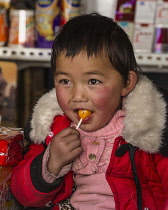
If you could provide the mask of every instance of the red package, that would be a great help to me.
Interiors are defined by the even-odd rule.
[[[14,128],[12,128],[0,127],[0,166],[13,166],[17,164],[21,159],[22,161],[23,153],[23,133],[22,129]]]

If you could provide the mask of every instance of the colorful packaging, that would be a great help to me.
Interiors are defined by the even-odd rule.
[[[11,1],[12,0],[0,0],[0,7],[2,7],[8,9],[9,9]]]
[[[153,48],[153,52],[158,53],[167,53],[168,51],[168,27],[156,27],[155,29],[154,44]]]
[[[136,0],[130,0],[132,1],[126,0],[118,0],[117,6],[116,13],[115,17],[116,21],[127,21],[134,22],[135,10]]]
[[[9,28],[7,20],[7,10],[4,8],[0,8],[0,46],[4,46],[7,42],[8,38],[8,32]]]
[[[23,156],[23,133],[22,129],[14,128],[10,128],[2,127],[1,125],[0,130],[0,166],[15,166],[18,162],[22,160]]]
[[[80,14],[80,10],[81,2],[80,0],[62,0],[61,3],[61,25],[64,25],[71,17],[78,16]]]
[[[43,48],[51,48],[56,34],[60,27],[60,0],[37,0],[36,3],[36,10],[35,14],[36,26],[36,47]]]
[[[30,47],[34,47],[35,45],[35,28],[34,11],[32,10],[19,10],[11,9],[10,12],[10,21],[11,27],[10,25],[9,41],[8,45],[11,46],[15,46]]]

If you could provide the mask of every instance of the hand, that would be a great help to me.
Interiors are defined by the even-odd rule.
[[[82,151],[80,139],[79,140],[80,133],[74,128],[72,128],[68,127],[57,134],[52,140],[50,146],[50,155],[48,163],[48,171],[53,174],[56,175],[59,173],[63,166],[64,166],[72,162],[73,162],[74,159],[80,155]]]

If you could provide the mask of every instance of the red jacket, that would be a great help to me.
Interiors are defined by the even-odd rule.
[[[168,98],[168,94],[156,89],[152,94],[153,86],[150,81],[142,77],[139,82],[134,91],[126,97],[127,102],[124,108],[126,109],[125,126],[122,136],[116,138],[114,144],[109,165],[106,174],[106,178],[111,188],[114,198],[116,206],[116,210],[136,210],[138,205],[141,206],[140,209],[148,210],[164,210],[168,209],[168,158],[165,156],[168,156],[168,121],[166,117],[168,113],[168,107],[167,102]],[[23,159],[14,169],[12,175],[11,188],[13,193],[20,203],[25,206],[36,207],[44,206],[50,202],[55,204],[52,209],[58,209],[57,203],[69,197],[72,193],[73,181],[73,174],[71,171],[63,177],[58,179],[55,183],[50,184],[45,182],[42,177],[42,160],[45,149],[45,138],[51,129],[55,134],[69,125],[70,121],[64,116],[54,117],[62,113],[58,105],[52,103],[55,99],[54,89],[52,91],[41,98],[35,108],[31,123],[30,137],[33,141],[28,152]],[[143,100],[146,95],[141,95],[144,85],[148,83],[148,88],[145,87],[145,91],[151,91],[147,98],[148,101]],[[44,114],[44,110],[45,104],[54,104],[50,106],[57,107],[54,111],[52,109]],[[140,98],[139,102],[130,99],[137,99],[136,94]],[[135,101],[139,105],[135,113]],[[155,112],[151,113],[152,105]],[[134,112],[131,111],[133,107]]]

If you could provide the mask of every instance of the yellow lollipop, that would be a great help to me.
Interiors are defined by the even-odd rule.
[[[80,116],[80,120],[77,126],[76,125],[76,129],[78,129],[83,119],[84,119],[90,116],[92,113],[90,110],[78,110],[78,115]]]
[[[92,113],[90,110],[80,110],[79,109],[78,114],[80,117],[80,118],[84,119],[90,116]]]

